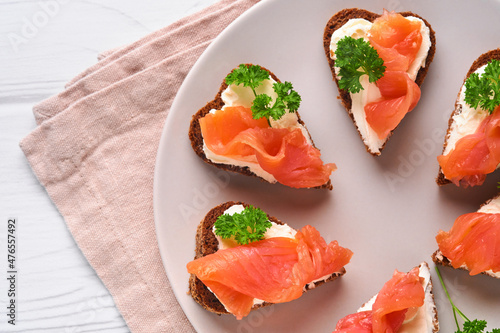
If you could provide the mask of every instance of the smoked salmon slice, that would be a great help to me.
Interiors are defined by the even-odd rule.
[[[249,313],[253,305],[253,300],[258,299],[272,303],[279,303],[291,301],[301,296],[305,285],[313,281],[340,271],[350,260],[353,253],[348,249],[339,246],[337,241],[333,241],[327,244],[314,227],[308,225],[298,231],[294,239],[282,237],[270,238],[231,248],[220,250],[212,254],[193,260],[186,265],[189,273],[194,274],[213,292],[228,311],[235,315],[240,320]]]
[[[397,126],[408,112],[416,106],[420,98],[420,88],[409,76],[407,72],[411,64],[416,57],[422,43],[421,23],[417,21],[411,21],[399,14],[385,10],[383,15],[376,19],[368,33],[370,44],[376,49],[379,56],[383,59],[386,70],[383,77],[379,79],[376,83],[381,92],[381,99],[370,103],[365,106],[366,120],[380,139],[386,138]]]
[[[454,268],[458,268],[465,265],[472,276],[491,269],[494,272],[500,272],[500,214],[479,213],[477,212],[463,215],[457,218],[449,232],[440,230],[436,238],[439,248],[444,256],[448,258]]]
[[[345,333],[349,332],[368,333],[376,333],[397,332],[402,325],[408,313],[413,313],[413,309],[423,306],[424,302],[425,294],[419,275],[419,268],[417,267],[406,273],[395,271],[392,278],[384,284],[377,296],[371,310],[358,312],[347,316],[341,319],[337,324],[334,332]]]
[[[386,138],[398,125],[407,113],[413,109],[417,104],[420,98],[420,89],[416,83],[408,76],[406,72],[398,71],[386,71],[383,77],[377,81],[377,85],[380,90],[382,98],[378,101],[367,104],[365,107],[366,120],[377,134],[380,139]]]
[[[419,21],[412,21],[397,13],[384,10],[383,15],[379,17],[374,21],[369,33],[369,39],[370,43],[377,51],[379,55],[383,60],[387,70],[404,71],[408,71],[410,64],[414,61],[422,43],[422,36],[420,32],[421,24]]]
[[[464,136],[457,141],[455,147],[446,155],[441,155],[437,158],[443,174],[448,179],[458,186],[462,185],[464,187],[480,185],[484,182],[487,174],[495,171],[500,162],[500,107],[497,107],[492,114],[487,116],[481,123],[475,133]]]
[[[240,161],[258,163],[261,168],[272,175],[279,182],[290,187],[303,188],[320,186],[328,182],[331,172],[337,168],[334,163],[323,164],[319,150],[309,143],[300,128],[271,128],[268,124],[266,119],[262,118],[257,120],[253,119],[251,109],[239,106],[229,107],[208,114],[199,120],[204,141],[209,150],[216,154]]]

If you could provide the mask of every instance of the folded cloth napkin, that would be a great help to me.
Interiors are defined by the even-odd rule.
[[[87,259],[110,292],[118,308],[132,332],[193,332],[192,328],[176,301],[163,268],[157,244],[153,216],[153,177],[156,154],[163,125],[179,86],[196,60],[213,39],[231,22],[260,0],[223,0],[200,12],[180,20],[131,44],[100,56],[101,60],[69,82],[64,91],[34,106],[34,113],[38,126],[19,143],[35,174],[64,218],[73,237]]]

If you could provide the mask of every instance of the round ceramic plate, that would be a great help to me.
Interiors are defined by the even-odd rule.
[[[231,24],[209,47],[192,69],[179,91],[165,125],[159,148],[155,173],[154,206],[158,242],[165,269],[179,302],[197,332],[331,332],[340,318],[355,311],[378,291],[396,269],[406,272],[423,261],[430,263],[442,332],[455,331],[451,310],[433,268],[431,255],[436,249],[435,235],[440,229],[449,230],[458,215],[478,210],[479,205],[496,194],[498,174],[491,175],[483,186],[465,189],[449,185],[440,188],[435,183],[438,167],[436,158],[441,152],[448,119],[464,77],[473,61],[482,53],[500,46],[500,5],[498,1],[435,0],[417,1],[263,0]],[[307,293],[298,300],[257,310],[239,322],[232,316],[218,316],[204,310],[188,296],[188,274],[185,266],[194,256],[196,226],[211,208],[227,200],[240,200],[256,206],[298,229],[307,224],[315,226],[327,241],[338,240],[341,245],[355,253],[344,277]],[[215,96],[224,77],[241,63],[259,64],[271,70],[283,81],[291,81],[303,100],[299,111],[325,161],[336,163],[339,169],[332,174],[333,190],[301,190],[265,183],[251,177],[226,173],[203,162],[192,150],[188,137],[188,128],[192,115]],[[422,97],[417,107],[406,116],[378,158],[367,153],[353,124],[337,98],[338,90],[332,79],[322,45],[323,30],[330,17],[341,9],[357,7],[380,13],[384,9],[414,12],[429,21],[436,33],[437,51],[422,88]],[[470,276],[464,271],[441,268],[455,303],[469,316],[483,318],[496,327],[500,327],[500,281],[486,276]]]

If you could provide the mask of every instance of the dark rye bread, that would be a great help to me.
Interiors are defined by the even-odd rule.
[[[439,264],[440,265],[454,268],[452,265],[450,260],[438,249],[431,256],[432,259],[435,264]],[[499,198],[500,194],[497,194],[495,197],[487,201],[480,206],[480,208],[488,204],[493,200]],[[499,276],[495,276],[492,274],[488,272],[481,272],[481,274],[486,275],[500,279],[500,277]],[[460,269],[465,271],[468,271],[468,269],[464,267],[460,267],[456,269]],[[471,71],[467,74],[470,75]]]
[[[440,265],[449,267],[454,268],[448,258],[442,254],[440,250],[436,250],[432,255],[431,257],[434,263]],[[481,274],[489,276],[500,279],[500,277],[494,275],[489,273],[490,272],[483,272],[479,273]],[[468,269],[464,267],[460,267],[456,269],[458,269],[466,271],[468,271]]]
[[[263,181],[267,181],[266,180],[256,175],[247,167],[243,167],[232,165],[211,162],[206,156],[203,150],[203,138],[199,122],[199,119],[202,118],[213,109],[220,110],[224,105],[221,97],[222,93],[228,86],[223,79],[223,81],[218,92],[213,100],[209,102],[192,116],[189,131],[189,138],[193,149],[200,158],[207,163],[224,170],[258,178]],[[332,190],[333,187],[330,180],[321,186],[315,188],[322,188]],[[271,77],[277,82],[281,82],[274,73],[261,66],[264,70],[268,71]],[[301,125],[305,126],[297,110],[298,121]],[[310,140],[315,145],[309,133]],[[249,66],[252,64],[247,64],[245,65]]]
[[[214,253],[218,250],[218,242],[212,230],[214,224],[218,216],[222,215],[225,210],[232,206],[241,204],[245,207],[249,206],[248,204],[241,202],[230,201],[221,204],[211,209],[198,226],[197,231],[196,238],[195,259]],[[220,315],[228,313],[217,298],[194,274],[191,274],[189,281],[189,293],[197,303],[207,310]],[[325,281],[316,282],[313,288],[320,285],[333,280],[345,274],[344,267],[341,272],[335,273]],[[282,225],[285,224],[275,217],[268,215],[268,219],[273,222]],[[264,304],[253,306],[255,307],[251,310],[274,304],[265,302]],[[306,290],[313,289],[306,286]]]
[[[455,102],[455,106],[454,110],[451,114],[448,123],[448,127],[443,146],[443,153],[447,146],[448,139],[450,134],[451,127],[453,123],[453,117],[456,115],[461,113],[462,111],[461,105],[459,105],[460,91],[468,77],[479,68],[487,64],[492,59],[500,60],[500,49],[494,49],[480,55],[473,63],[467,73],[463,81],[463,83],[457,95],[457,98]],[[442,172],[441,166],[439,168],[438,175],[436,179],[436,183],[441,186],[452,182],[446,178]]]
[[[352,102],[349,92],[346,90],[339,88],[338,80],[335,71],[335,62],[330,55],[330,47],[332,35],[335,31],[341,27],[351,19],[360,18],[365,19],[372,22],[381,15],[363,9],[355,8],[348,9],[344,9],[332,16],[326,25],[323,37],[323,43],[325,54],[329,64],[333,78],[339,90],[339,98],[354,124],[355,122],[354,117],[351,110]],[[410,12],[399,12],[403,16],[412,16],[421,19],[426,25],[429,28],[431,45],[426,59],[425,66],[418,71],[415,81],[420,87],[428,71],[430,65],[433,60],[436,49],[436,42],[435,33],[430,24],[425,19],[414,13]],[[380,150],[381,152],[394,130],[389,135]],[[365,145],[367,151],[375,156],[380,155],[376,153],[371,152],[367,146]],[[358,129],[358,133],[363,141],[363,138]]]

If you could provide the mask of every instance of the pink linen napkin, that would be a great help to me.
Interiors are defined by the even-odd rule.
[[[193,330],[175,299],[165,273],[158,250],[153,217],[153,177],[156,154],[163,125],[178,88],[194,63],[209,44],[227,25],[260,0],[223,0],[208,8],[149,35],[136,42],[100,56],[101,60],[69,82],[64,91],[37,104],[33,110],[38,126],[19,143],[37,177],[64,218],[72,235],[89,262],[110,292],[118,308],[132,332],[192,332]]]

